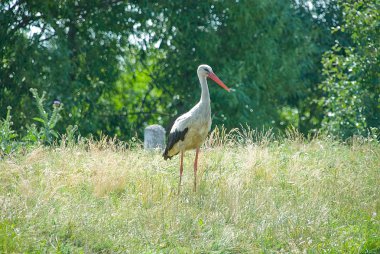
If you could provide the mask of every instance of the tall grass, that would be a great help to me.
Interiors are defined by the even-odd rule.
[[[191,152],[186,153],[183,184],[181,194],[177,194],[179,172],[178,157],[168,162],[162,159],[160,153],[143,151],[136,143],[128,146],[117,141],[104,138],[98,141],[63,142],[54,148],[38,147],[21,156],[16,154],[0,161],[0,252],[61,253],[286,253],[379,253],[380,249],[380,146],[378,142],[355,137],[346,144],[326,137],[306,139],[295,131],[289,131],[284,137],[275,139],[270,132],[263,133],[251,130],[226,132],[222,129],[216,129],[205,144],[200,156],[198,192],[192,192],[193,171],[191,166],[195,155]]]

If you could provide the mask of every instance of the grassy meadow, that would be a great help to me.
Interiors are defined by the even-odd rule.
[[[246,135],[222,135],[213,133],[201,151],[199,164],[198,191],[193,193],[193,166],[194,152],[186,152],[183,185],[178,196],[179,161],[178,156],[170,161],[164,161],[159,152],[147,152],[137,146],[129,148],[113,140],[88,141],[72,144],[63,142],[55,147],[39,147],[0,160],[0,253],[7,253],[343,253],[380,253],[380,146],[378,142],[356,137],[345,143],[322,137],[306,140],[295,133],[288,133],[287,137],[275,140],[268,134],[255,139]]]

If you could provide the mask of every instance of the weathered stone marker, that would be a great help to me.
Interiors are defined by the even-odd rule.
[[[144,149],[146,150],[150,150],[158,148],[162,150],[165,146],[165,129],[160,125],[151,125],[147,127],[146,127],[144,131]]]

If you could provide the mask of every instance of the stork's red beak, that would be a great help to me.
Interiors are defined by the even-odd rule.
[[[208,74],[209,79],[210,78],[223,88],[229,92],[230,92],[230,89],[218,78],[215,74],[211,72],[211,73]]]

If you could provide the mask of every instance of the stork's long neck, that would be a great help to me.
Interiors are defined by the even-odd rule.
[[[201,89],[202,89],[200,102],[203,104],[209,104],[210,102],[210,97],[207,82],[207,78],[204,76],[199,76],[200,83],[201,85]]]

